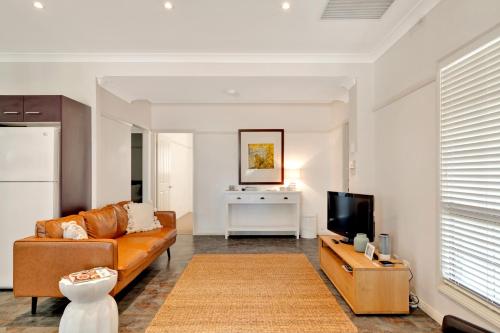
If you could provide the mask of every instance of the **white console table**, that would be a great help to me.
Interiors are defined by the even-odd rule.
[[[227,239],[232,232],[292,232],[298,239],[300,235],[300,223],[301,191],[225,191],[224,195],[225,199],[225,238]],[[293,215],[288,218],[275,220],[272,216],[268,216],[263,223],[258,219],[247,218],[245,223],[235,223],[231,218],[231,207],[237,205],[245,205],[252,208],[252,212],[260,207],[279,209],[285,205],[292,208]]]

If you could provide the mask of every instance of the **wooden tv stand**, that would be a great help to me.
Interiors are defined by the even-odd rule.
[[[331,281],[355,314],[409,314],[409,269],[400,263],[392,267],[384,267],[377,261],[371,261],[361,253],[356,252],[351,244],[336,243],[332,240],[340,238],[333,236],[321,236],[319,240],[319,247],[320,267]],[[352,267],[352,272],[346,271],[342,265],[347,264]]]

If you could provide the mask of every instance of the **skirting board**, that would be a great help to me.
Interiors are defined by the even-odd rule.
[[[264,231],[238,231],[236,232],[231,232],[231,235],[236,236],[274,236],[272,235],[279,236],[294,236],[293,232],[287,231],[274,231],[270,232]],[[208,232],[204,231],[206,232],[193,232],[193,236],[223,236],[226,234],[223,232]]]
[[[193,229],[193,236],[224,236],[224,232],[217,231],[213,231],[195,232]]]
[[[428,315],[434,320],[441,325],[444,315],[432,307],[427,303],[421,299],[419,297],[419,305],[420,309]]]
[[[212,231],[194,232],[193,230],[193,235],[196,236],[224,236],[224,231]],[[322,235],[333,235],[333,233],[327,230],[321,229],[319,230],[318,231],[318,237]],[[263,234],[261,235],[265,235],[265,233],[259,233],[255,232],[256,235]]]

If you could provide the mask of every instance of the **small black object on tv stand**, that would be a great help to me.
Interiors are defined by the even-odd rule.
[[[354,240],[350,238],[346,237],[345,237],[339,241],[342,243],[347,244],[353,244]]]

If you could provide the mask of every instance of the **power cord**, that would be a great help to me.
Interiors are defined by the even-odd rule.
[[[414,310],[418,308],[419,300],[419,298],[412,292],[410,292],[409,297],[409,303],[410,309],[412,309]],[[412,281],[412,280],[414,277],[413,273],[410,267],[408,265],[408,267],[410,274],[409,282]]]

